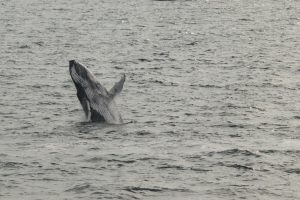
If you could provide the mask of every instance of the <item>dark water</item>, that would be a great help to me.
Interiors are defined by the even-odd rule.
[[[279,1],[272,0],[258,1],[234,0],[155,1],[63,0],[56,1],[36,0],[19,1],[15,0],[0,0],[0,121],[0,199],[200,199],[300,199],[300,58],[300,2],[295,0]],[[124,71],[128,77],[123,91],[117,102],[125,120],[132,123],[121,125],[87,123],[75,93],[75,88],[68,73],[68,63],[69,59],[75,59],[89,66],[101,83],[110,88]]]

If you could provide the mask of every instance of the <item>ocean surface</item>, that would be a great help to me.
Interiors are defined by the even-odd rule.
[[[248,199],[275,200],[300,200],[300,2],[296,0],[277,1],[219,0],[164,1],[142,0],[53,0],[0,0],[0,199],[6,200],[79,199],[122,199],[161,200],[165,199],[218,200]],[[101,83],[109,89],[125,73],[127,77],[123,91],[116,101],[126,123],[122,125],[114,125],[87,122],[76,95],[76,90],[68,72],[68,61],[73,59],[87,65]]]

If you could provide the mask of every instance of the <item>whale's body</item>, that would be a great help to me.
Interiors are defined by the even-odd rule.
[[[112,124],[119,124],[123,123],[123,120],[114,100],[114,97],[122,91],[123,85],[125,81],[125,75],[123,75],[120,81],[116,83],[109,92],[98,82],[93,74],[89,71],[87,67],[78,62],[72,59],[69,63],[69,69],[71,77],[74,83],[77,90],[77,96],[81,104],[86,116],[90,121],[95,122],[106,122]]]

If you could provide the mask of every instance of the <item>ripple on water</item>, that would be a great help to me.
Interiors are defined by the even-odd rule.
[[[97,188],[95,187],[94,187],[88,183],[81,183],[83,184],[79,184],[72,187],[66,190],[65,191],[65,192],[69,192],[82,193],[86,193],[88,189],[89,190],[92,190]]]
[[[229,149],[221,151],[213,152],[209,152],[208,151],[207,156],[213,156],[218,154],[221,155],[238,156],[247,156],[260,157],[260,155],[252,152],[248,150],[246,150],[234,148],[235,149]]]
[[[15,168],[19,168],[26,167],[27,165],[22,163],[14,162],[0,162],[1,169],[2,168],[11,169]]]

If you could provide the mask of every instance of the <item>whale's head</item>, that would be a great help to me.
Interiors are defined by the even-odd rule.
[[[70,74],[74,82],[77,83],[82,79],[87,81],[89,78],[89,74],[90,74],[87,68],[88,67],[86,67],[80,63],[74,60],[70,60],[69,62],[69,66]]]
[[[83,87],[87,86],[88,83],[91,86],[95,84],[97,82],[95,78],[91,72],[89,71],[87,67],[80,63],[74,60],[70,60],[69,63],[69,68],[70,74],[75,85],[80,85]]]

